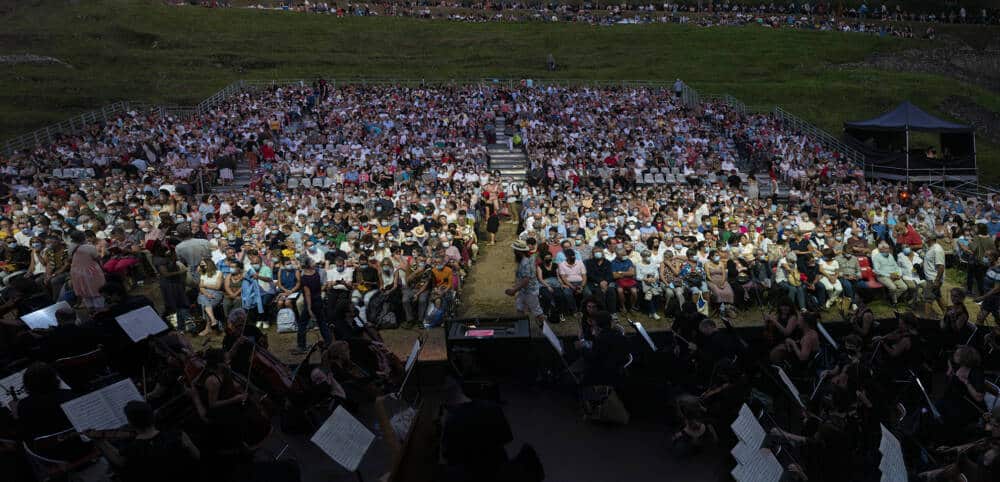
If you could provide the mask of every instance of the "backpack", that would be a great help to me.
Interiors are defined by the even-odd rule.
[[[378,290],[365,301],[365,320],[378,329],[392,329],[398,327],[398,322],[395,314],[391,309],[388,297],[383,291]]]
[[[298,328],[297,327],[296,319],[294,311],[290,308],[283,308],[278,311],[276,318],[277,330],[278,333],[283,333],[296,332]]]

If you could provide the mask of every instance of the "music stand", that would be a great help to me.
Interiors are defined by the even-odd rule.
[[[632,319],[627,319],[630,325],[637,331],[654,353],[658,351],[658,348],[651,338],[650,336],[641,323],[633,321]]]
[[[556,352],[565,369],[573,379],[578,386],[581,382],[574,372],[571,370],[570,366],[564,357],[564,349],[561,342],[557,336],[546,321],[543,321],[542,331],[543,335]]]
[[[418,360],[424,346],[424,342],[426,339],[426,335],[421,335],[414,343],[404,366],[404,378],[394,396],[403,400],[406,401],[403,397],[403,393],[408,381],[413,373],[416,369]],[[421,396],[420,386],[418,382],[417,389],[417,398]],[[414,403],[417,402],[415,398]]]

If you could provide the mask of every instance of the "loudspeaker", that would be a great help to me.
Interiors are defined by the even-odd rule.
[[[449,360],[463,378],[481,378],[490,379],[498,377],[534,377],[535,357],[532,350],[529,321],[525,319],[462,319],[449,322],[446,341]]]

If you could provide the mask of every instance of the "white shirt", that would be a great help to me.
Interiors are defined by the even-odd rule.
[[[945,255],[944,250],[940,244],[935,242],[926,251],[923,262],[923,268],[925,279],[932,281],[936,280],[938,275],[937,268],[938,265],[945,266]]]

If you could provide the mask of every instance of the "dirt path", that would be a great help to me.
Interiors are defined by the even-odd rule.
[[[501,223],[495,246],[489,246],[487,240],[482,240],[478,257],[467,278],[462,293],[462,304],[457,315],[464,317],[492,316],[493,317],[516,316],[513,299],[503,292],[513,283],[515,271],[510,245],[516,237],[516,226],[505,221]]]

